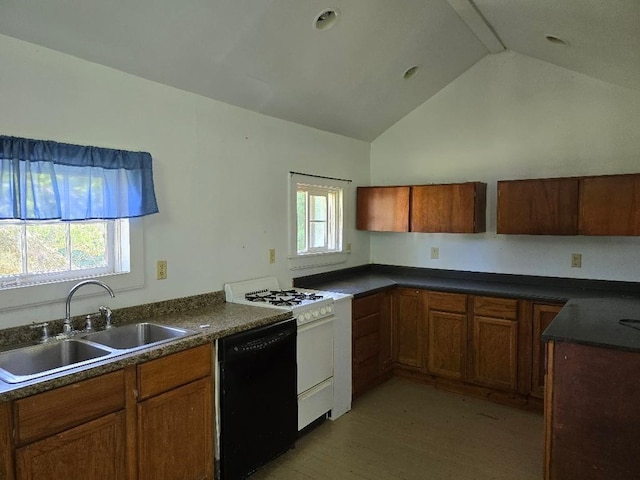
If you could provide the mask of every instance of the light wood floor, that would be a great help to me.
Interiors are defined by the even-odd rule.
[[[328,420],[296,442],[296,447],[253,474],[251,480],[273,479],[282,480],[313,479],[402,480],[538,480],[542,478],[543,442],[543,422],[542,415],[438,390],[432,387],[395,377],[356,401],[351,412],[333,422]]]

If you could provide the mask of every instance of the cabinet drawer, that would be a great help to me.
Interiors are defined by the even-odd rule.
[[[428,305],[430,309],[433,309],[443,311],[459,313],[465,313],[467,309],[467,294],[461,294],[438,292],[428,292]]]
[[[477,315],[498,318],[514,320],[517,318],[517,313],[518,301],[514,299],[510,299],[489,297],[478,297],[474,297],[474,313]]]
[[[359,339],[355,342],[354,346],[353,359],[356,365],[370,358],[379,354],[380,346],[380,337],[378,332],[376,332]]]
[[[362,391],[379,377],[379,356],[375,355],[364,362],[354,367],[353,372],[353,390],[355,395],[362,393]]]
[[[16,432],[16,443],[23,444],[33,440],[51,435],[104,415],[124,408],[125,402],[124,370],[114,372],[18,400],[14,404],[14,408]]]
[[[373,314],[362,318],[355,319],[353,323],[353,337],[357,339],[375,332],[379,332],[380,328],[380,314]]]
[[[139,401],[185,384],[203,377],[211,375],[212,361],[212,345],[203,345],[197,347],[154,360],[138,365],[137,370]]]
[[[380,311],[382,303],[382,295],[379,293],[371,295],[359,298],[353,300],[352,309],[352,317],[355,319],[364,317]]]

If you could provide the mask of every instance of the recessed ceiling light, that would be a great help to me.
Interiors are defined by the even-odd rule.
[[[565,40],[554,35],[547,35],[545,36],[546,40],[555,45],[565,46],[569,46],[569,42]]]
[[[331,9],[326,9],[319,13],[315,18],[313,24],[315,29],[320,30],[326,30],[334,26],[339,16],[340,12],[338,9],[330,8]]]
[[[419,68],[419,66],[418,65],[414,65],[407,69],[403,74],[403,79],[407,80],[413,77],[417,72]]]

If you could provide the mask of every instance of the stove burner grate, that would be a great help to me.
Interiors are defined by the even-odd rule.
[[[309,293],[299,292],[294,289],[289,290],[262,290],[248,293],[244,296],[246,300],[254,302],[267,302],[279,306],[291,306],[298,305],[304,301],[312,301],[321,300],[324,296],[313,293]]]

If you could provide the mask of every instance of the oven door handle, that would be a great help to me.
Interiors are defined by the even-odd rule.
[[[302,324],[298,325],[298,333],[301,333],[312,328],[318,327],[327,323],[334,321],[335,317],[336,316],[332,316],[323,318],[319,320],[311,320]]]

